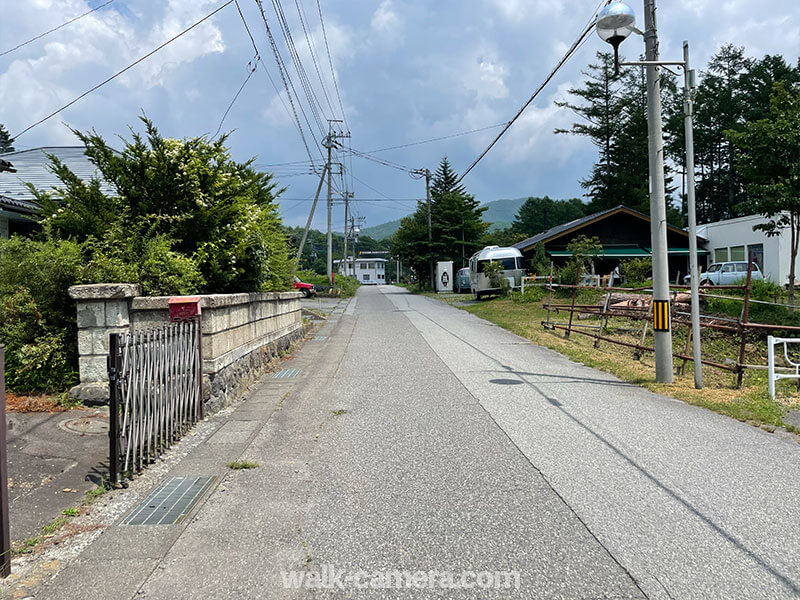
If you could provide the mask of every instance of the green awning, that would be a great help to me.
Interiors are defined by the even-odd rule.
[[[649,249],[637,248],[629,248],[604,248],[602,252],[594,255],[603,258],[616,259],[649,257],[651,254]],[[552,258],[567,258],[573,255],[572,251],[566,250],[556,250],[547,252]],[[667,253],[671,256],[689,256],[689,248],[669,248]],[[710,255],[709,251],[698,248],[698,256]]]

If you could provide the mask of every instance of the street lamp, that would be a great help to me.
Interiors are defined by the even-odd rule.
[[[655,0],[644,0],[645,32],[636,29],[634,11],[621,0],[614,0],[601,10],[597,18],[596,29],[599,36],[615,48],[615,69],[619,72],[618,47],[632,32],[640,33],[645,39],[645,61],[622,63],[626,66],[644,66],[647,70],[647,108],[650,184],[651,235],[653,269],[653,295],[654,317],[654,327],[656,370],[656,381],[663,383],[673,383],[672,337],[670,324],[668,255],[661,100],[659,67],[673,65],[684,69],[685,75],[685,119],[687,175],[687,203],[690,244],[691,306],[695,387],[702,388],[702,371],[699,317],[699,288],[697,258],[693,134],[693,102],[694,74],[689,68],[688,42],[684,42],[684,59],[680,61],[659,61],[655,13]],[[666,314],[666,321],[656,317]]]
[[[596,30],[600,38],[614,47],[615,69],[615,75],[619,75],[619,61],[618,50],[619,46],[635,29],[635,14],[632,8],[623,2],[619,1],[607,5],[599,12],[596,24]]]

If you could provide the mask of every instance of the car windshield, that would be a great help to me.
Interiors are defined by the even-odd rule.
[[[716,265],[711,265],[708,270],[708,272],[715,272],[719,271],[721,265],[715,264]]]

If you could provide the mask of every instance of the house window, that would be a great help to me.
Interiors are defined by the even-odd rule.
[[[730,261],[746,261],[745,254],[745,246],[735,246],[730,248]]]
[[[364,273],[363,276],[362,280],[365,281],[369,281],[370,279],[370,275],[368,273]]]
[[[362,270],[366,270],[367,268],[367,263],[362,263],[361,262],[360,267]]]
[[[375,263],[369,263],[369,269],[375,269]]]
[[[717,263],[726,262],[728,259],[728,248],[727,247],[723,248],[716,248],[714,251],[714,262]]]

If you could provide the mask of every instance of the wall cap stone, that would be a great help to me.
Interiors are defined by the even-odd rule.
[[[256,293],[220,294],[199,295],[201,308],[214,308],[247,304],[261,301],[290,300],[302,298],[302,292],[290,292]],[[133,298],[132,305],[133,311],[148,310],[168,310],[170,296],[154,297],[138,297]]]
[[[68,292],[71,298],[77,300],[96,300],[119,299],[132,298],[137,296],[141,293],[138,285],[126,283],[113,283],[111,284],[102,283],[98,284],[94,284],[76,285],[69,287]]]

